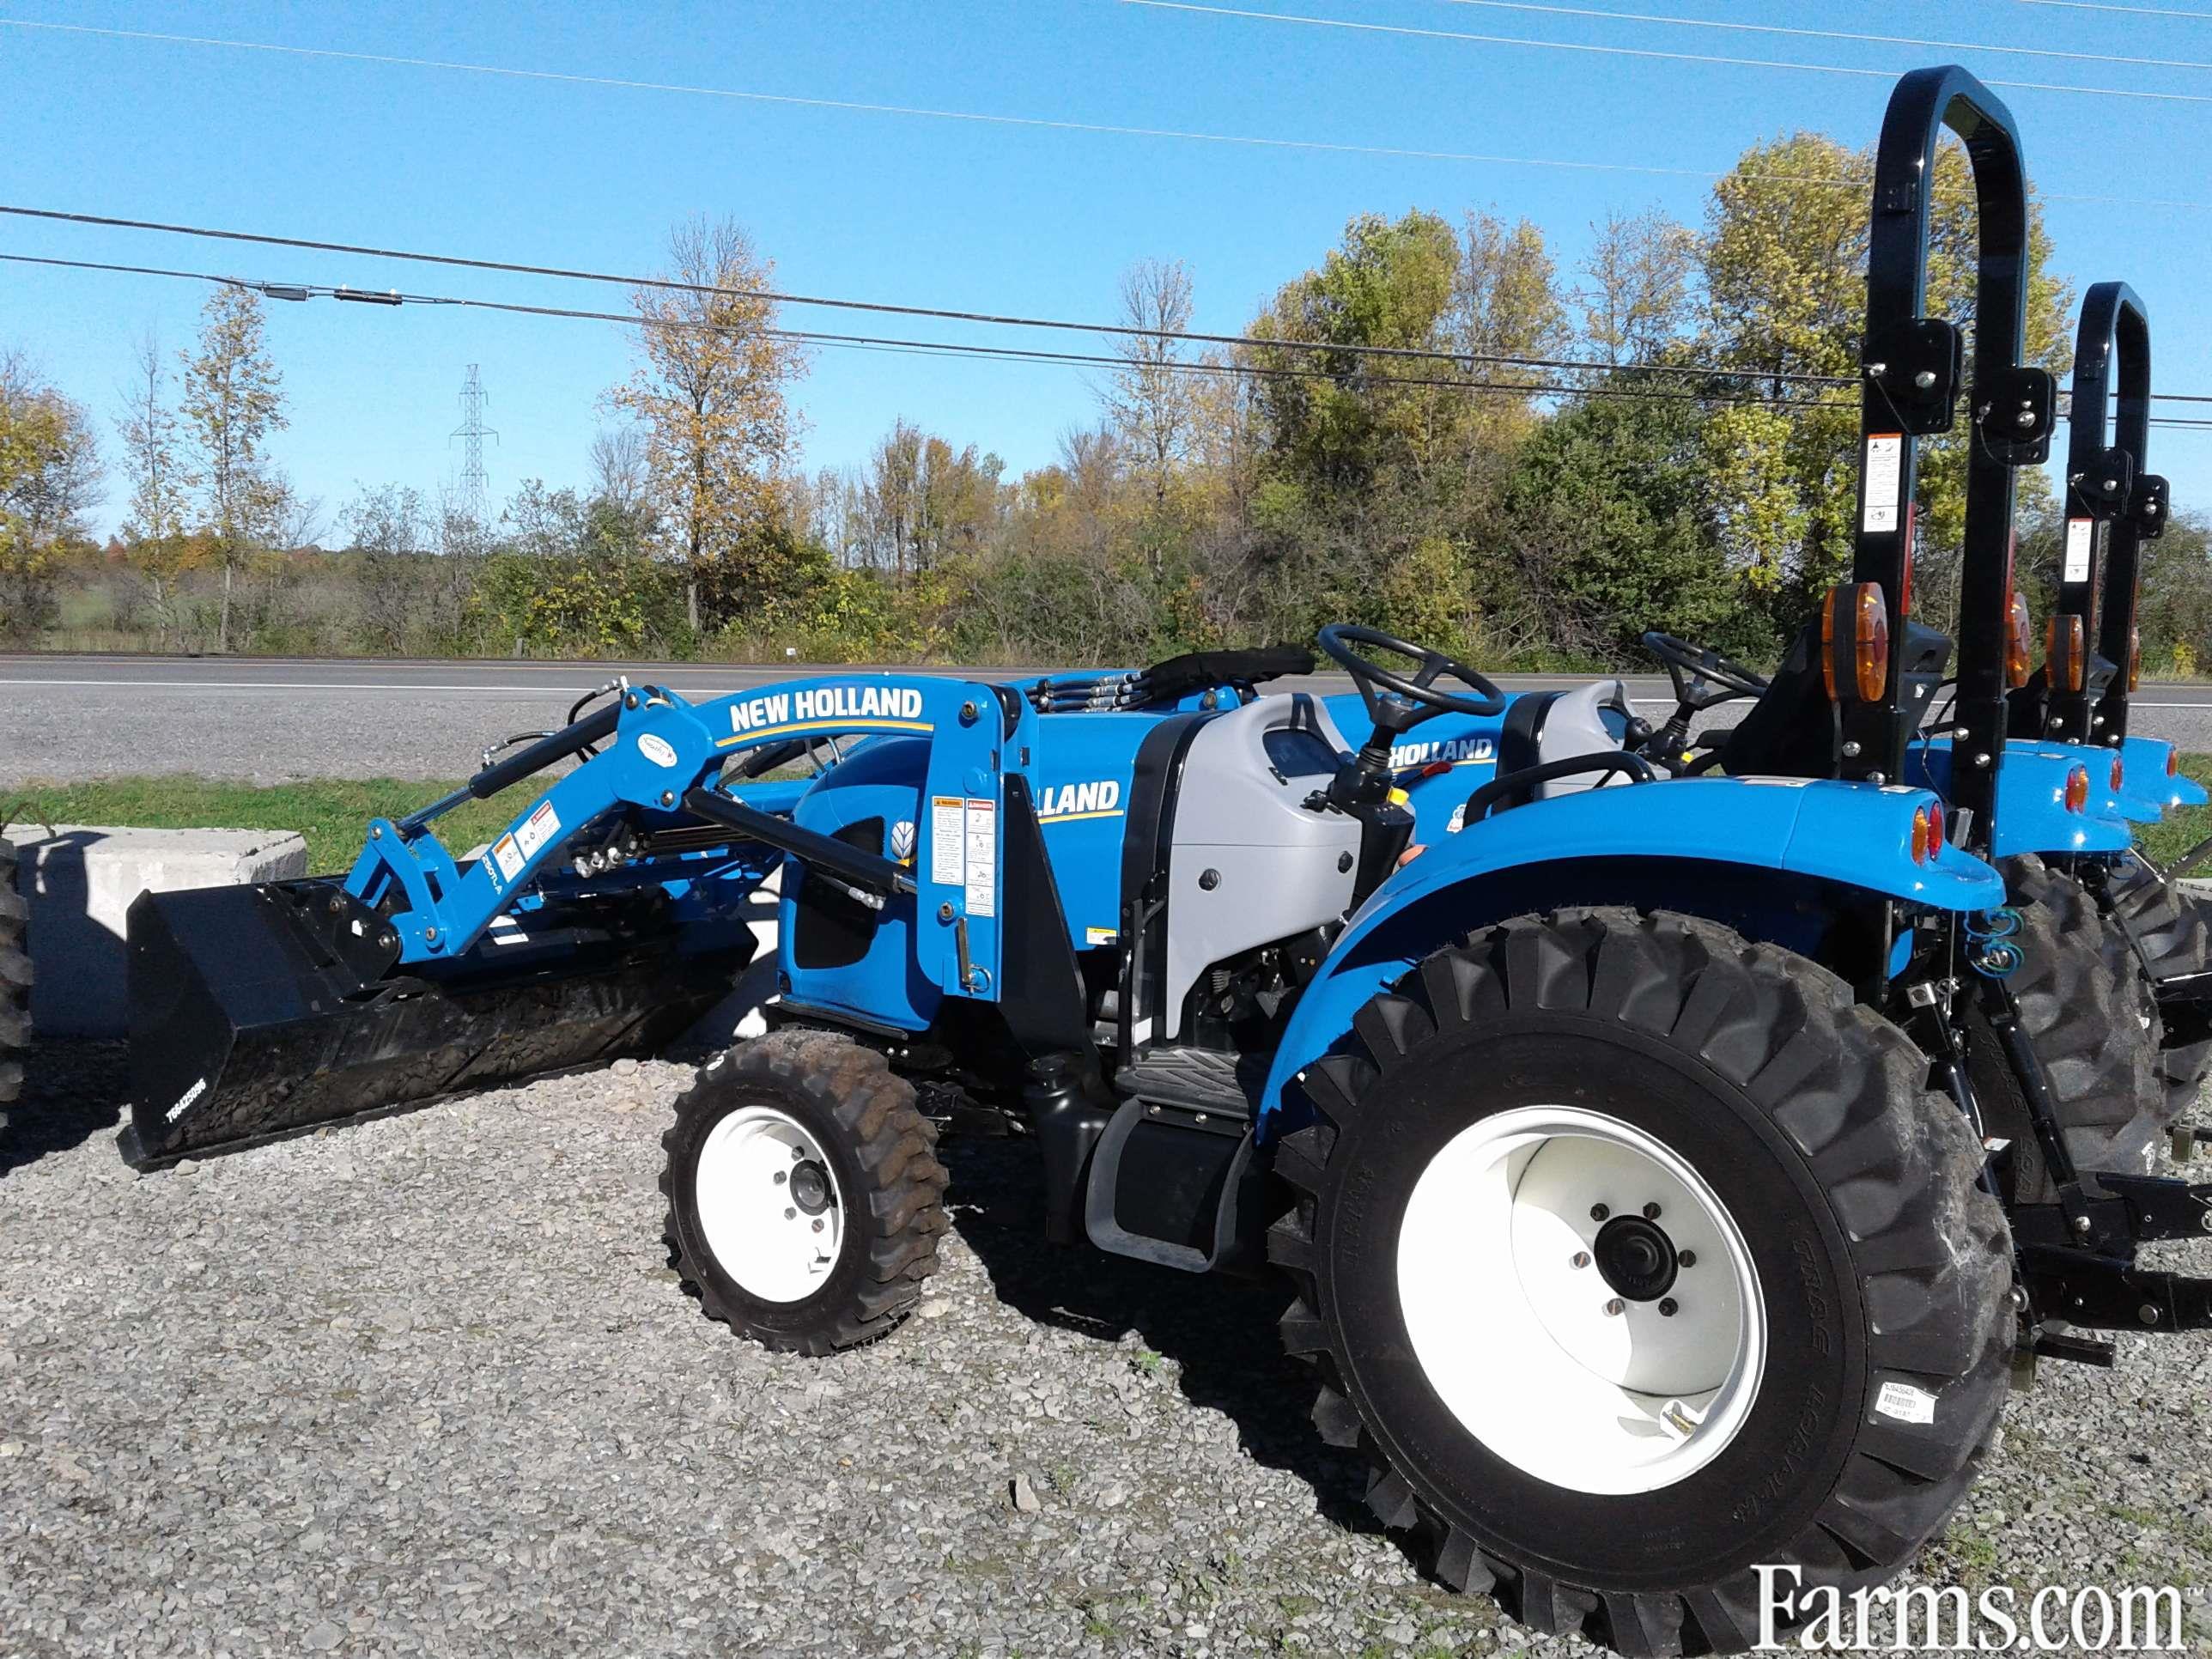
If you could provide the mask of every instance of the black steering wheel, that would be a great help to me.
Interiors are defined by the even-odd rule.
[[[1768,690],[1769,680],[1711,650],[1659,631],[1646,631],[1640,641],[1667,668],[1679,704],[1694,713],[1741,697],[1758,697]]]
[[[1321,629],[1317,641],[1322,651],[1351,674],[1377,734],[1396,736],[1437,715],[1450,713],[1487,719],[1504,711],[1507,696],[1481,673],[1443,653],[1408,642],[1376,630],[1352,624],[1333,623]],[[1410,676],[1382,666],[1364,653],[1375,649],[1407,659],[1417,665]],[[1439,689],[1435,682],[1447,676],[1477,695],[1468,696]]]

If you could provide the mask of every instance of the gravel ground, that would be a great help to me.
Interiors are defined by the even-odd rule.
[[[1309,1381],[1276,1350],[1279,1291],[1197,1279],[1041,1243],[1025,1146],[948,1139],[957,1232],[920,1316],[884,1343],[824,1362],[764,1352],[704,1322],[664,1265],[657,1139],[687,1069],[655,1063],[544,1081],[149,1177],[133,1176],[112,1146],[121,1059],[112,1048],[49,1046],[34,1054],[28,1127],[1,1157],[0,1343],[0,1654],[1589,1654],[1587,1645],[1531,1638],[1483,1602],[1440,1592],[1359,1510],[1358,1467],[1306,1430]],[[2212,1583],[2212,1336],[2154,1343],[2129,1336],[2117,1373],[2053,1365],[2014,1407],[1995,1465],[1923,1572],[1934,1583]]]

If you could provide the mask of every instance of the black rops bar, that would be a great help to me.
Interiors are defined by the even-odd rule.
[[[611,702],[589,715],[536,741],[478,772],[468,781],[468,792],[479,799],[489,798],[512,784],[612,735],[616,728],[622,705]]]
[[[2047,372],[2019,362],[2025,336],[2028,248],[2025,180],[2018,131],[2006,106],[1964,68],[1947,66],[1909,72],[1892,94],[1877,153],[1872,210],[1854,580],[1881,585],[1893,647],[1882,697],[1844,705],[1842,775],[1847,778],[1897,780],[1922,710],[1899,696],[1910,609],[1917,437],[1949,430],[1962,368],[1962,340],[1955,325],[1923,316],[1929,255],[1929,199],[1941,134],[1947,127],[1965,143],[1976,188],[1978,222],[1973,376],[1958,664],[1959,688],[1952,795],[1971,815],[1976,845],[1989,845],[1996,777],[2005,740],[2005,628],[2008,613],[2015,469],[2045,459],[2055,412],[2055,384]]]
[[[2085,296],[2079,328],[2072,398],[2073,422],[2068,463],[2068,544],[2062,575],[2071,575],[2075,516],[2089,517],[2089,598],[2101,592],[2101,617],[2084,629],[2114,671],[2100,697],[2057,707],[2070,721],[2063,734],[2117,747],[2126,735],[2141,580],[2141,544],[2163,532],[2169,500],[2167,480],[2147,471],[2151,380],[2150,337],[2147,308],[2127,283],[2094,283]],[[2107,448],[2106,416],[2117,359],[2118,403]],[[2104,543],[2102,589],[2096,583],[2096,548],[2100,528]],[[2069,609],[2069,582],[2062,587],[2061,606]],[[2109,480],[2120,483],[2118,491],[2103,487]]]

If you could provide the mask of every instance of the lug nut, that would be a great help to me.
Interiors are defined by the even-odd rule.
[[[1658,1311],[1662,1316],[1672,1317],[1679,1311],[1679,1305],[1673,1298],[1663,1298],[1657,1304]]]
[[[1646,1219],[1656,1220],[1662,1213],[1662,1207],[1656,1201],[1645,1203],[1642,1213]]]
[[[1607,1219],[1611,1212],[1607,1206],[1601,1202],[1592,1206],[1589,1213],[1592,1219],[1601,1223]]]
[[[1685,1268],[1693,1267],[1696,1262],[1696,1255],[1694,1251],[1686,1249],[1679,1252],[1677,1258],[1678,1267]]]
[[[1578,1270],[1586,1268],[1590,1265],[1591,1257],[1587,1252],[1577,1251],[1571,1258],[1571,1267]]]
[[[773,1182],[779,1185],[785,1184],[787,1178],[787,1172],[781,1170],[775,1171],[772,1176]]]
[[[796,1208],[787,1206],[784,1212],[784,1219],[795,1219],[797,1213]]]
[[[1619,1316],[1625,1312],[1625,1302],[1618,1297],[1608,1301],[1605,1305],[1604,1312],[1609,1316]]]
[[[823,1220],[818,1218],[812,1222],[812,1231],[817,1233],[822,1232],[824,1229]]]

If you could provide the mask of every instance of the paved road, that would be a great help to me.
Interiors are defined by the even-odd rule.
[[[619,672],[702,697],[809,672],[805,665],[404,661],[0,655],[0,787],[125,774],[186,772],[270,782],[318,775],[451,778],[472,771],[482,747],[512,733],[558,725],[573,699]],[[2212,750],[2212,685],[2151,685],[2138,700],[2136,730],[2198,750]],[[1657,714],[1672,705],[1663,676],[1630,676],[1630,695]],[[1499,683],[1516,690],[1549,689],[1582,683],[1573,676],[1502,676]],[[1319,675],[1276,683],[1279,687],[1336,691],[1349,686],[1341,676]],[[1021,678],[1023,670],[976,670],[979,678]]]

